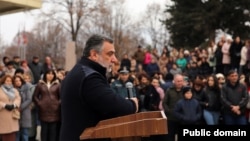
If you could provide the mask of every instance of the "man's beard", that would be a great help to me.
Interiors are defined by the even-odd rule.
[[[111,72],[112,70],[112,65],[108,65],[104,62],[102,61],[105,60],[101,57],[100,56],[98,63],[99,61],[99,64],[105,68],[106,68],[107,73],[108,72]]]

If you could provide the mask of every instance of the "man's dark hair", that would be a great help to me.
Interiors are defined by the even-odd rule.
[[[91,36],[87,41],[85,45],[85,47],[83,51],[83,56],[88,57],[90,56],[90,50],[94,49],[95,50],[98,52],[101,52],[102,46],[105,41],[111,43],[113,43],[113,40],[111,38],[101,35],[100,35],[95,34]]]
[[[238,73],[236,69],[232,69],[228,71],[226,75],[227,76],[228,76],[234,73]]]

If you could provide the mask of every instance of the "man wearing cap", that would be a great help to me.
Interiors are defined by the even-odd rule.
[[[117,79],[113,82],[111,83],[111,87],[114,92],[120,95],[125,98],[128,98],[128,90],[126,86],[127,83],[129,82],[133,83],[133,79],[132,81],[130,76],[129,72],[130,73],[128,69],[125,67],[122,68],[118,70],[119,74],[118,79]],[[132,88],[133,93],[133,97],[136,97],[136,94],[135,87]]]

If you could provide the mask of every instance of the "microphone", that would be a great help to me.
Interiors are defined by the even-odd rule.
[[[128,98],[132,98],[133,96],[133,88],[132,90],[133,86],[133,83],[129,82],[128,81],[125,85],[127,89],[128,93]]]

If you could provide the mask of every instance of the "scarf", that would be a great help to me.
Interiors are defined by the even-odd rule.
[[[1,87],[4,92],[9,98],[10,100],[14,100],[15,96],[15,94],[14,87],[11,85],[9,85],[3,84]]]

